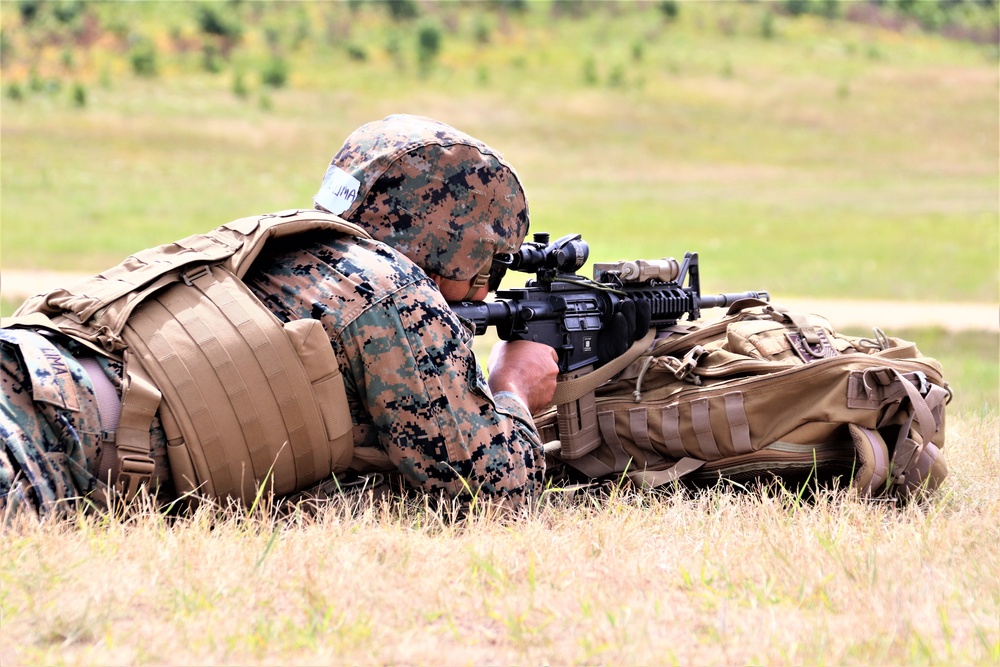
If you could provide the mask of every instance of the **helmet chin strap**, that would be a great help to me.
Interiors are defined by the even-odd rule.
[[[484,272],[479,272],[470,284],[469,290],[463,300],[472,300],[475,294],[480,291],[483,287],[488,285],[490,274],[489,268]]]

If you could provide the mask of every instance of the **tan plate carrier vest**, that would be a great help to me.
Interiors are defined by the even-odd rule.
[[[282,324],[249,290],[241,280],[270,239],[323,229],[368,238],[366,231],[338,217],[314,210],[290,210],[235,220],[212,231],[134,254],[117,266],[67,289],[62,288],[29,299],[2,325],[38,327],[59,332],[125,364],[121,414],[116,432],[110,438],[117,450],[117,462],[111,468],[112,487],[128,500],[153,477],[154,465],[150,455],[150,424],[158,413],[168,441],[168,457],[176,492],[199,498],[234,498],[249,504],[263,488],[280,496],[312,485],[349,466],[353,449],[352,423],[342,376],[328,336],[318,320],[306,319]]]

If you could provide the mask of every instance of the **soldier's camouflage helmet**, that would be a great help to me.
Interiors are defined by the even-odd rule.
[[[444,123],[423,117],[410,115],[394,115],[364,125],[351,134],[334,157],[315,200],[316,208],[330,211],[364,227],[373,236],[398,250],[427,272],[455,280],[469,280],[489,269],[494,254],[517,251],[528,231],[529,221],[526,197],[515,171],[500,154],[480,141]]]

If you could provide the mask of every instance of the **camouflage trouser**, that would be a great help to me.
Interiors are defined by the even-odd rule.
[[[0,329],[0,386],[2,393],[0,404],[0,520],[25,509],[40,516],[63,515],[74,509],[77,501],[97,489],[98,481],[93,473],[101,434],[100,418],[92,384],[85,371],[67,349],[57,342],[28,330]]]

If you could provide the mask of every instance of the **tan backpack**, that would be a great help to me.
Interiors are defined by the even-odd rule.
[[[325,229],[365,238],[368,233],[336,216],[312,210],[291,210],[236,220],[209,232],[137,253],[115,267],[67,289],[60,289],[28,299],[4,326],[34,326],[61,332],[98,352],[124,361],[126,376],[118,425],[103,445],[115,449],[117,459],[110,467],[112,485],[128,499],[155,474],[149,446],[149,431],[153,416],[158,414],[168,441],[168,459],[177,493],[193,492],[201,497],[252,501],[265,481],[278,496],[312,485],[347,467],[353,455],[352,424],[342,377],[329,338],[318,320],[305,319],[282,324],[243,284],[241,279],[270,239]]]
[[[617,374],[592,392],[588,390],[605,378],[579,378],[571,391],[558,391],[556,407],[535,418],[543,437],[558,460],[590,479],[624,474],[639,485],[655,486],[681,479],[697,485],[712,485],[722,478],[742,484],[758,479],[779,480],[790,485],[843,478],[863,495],[908,498],[919,490],[936,488],[948,473],[944,457],[944,406],[952,397],[938,361],[922,355],[913,343],[877,333],[871,340],[836,333],[824,318],[791,314],[754,299],[736,303],[722,319],[675,326],[636,346],[641,354],[620,360]]]

